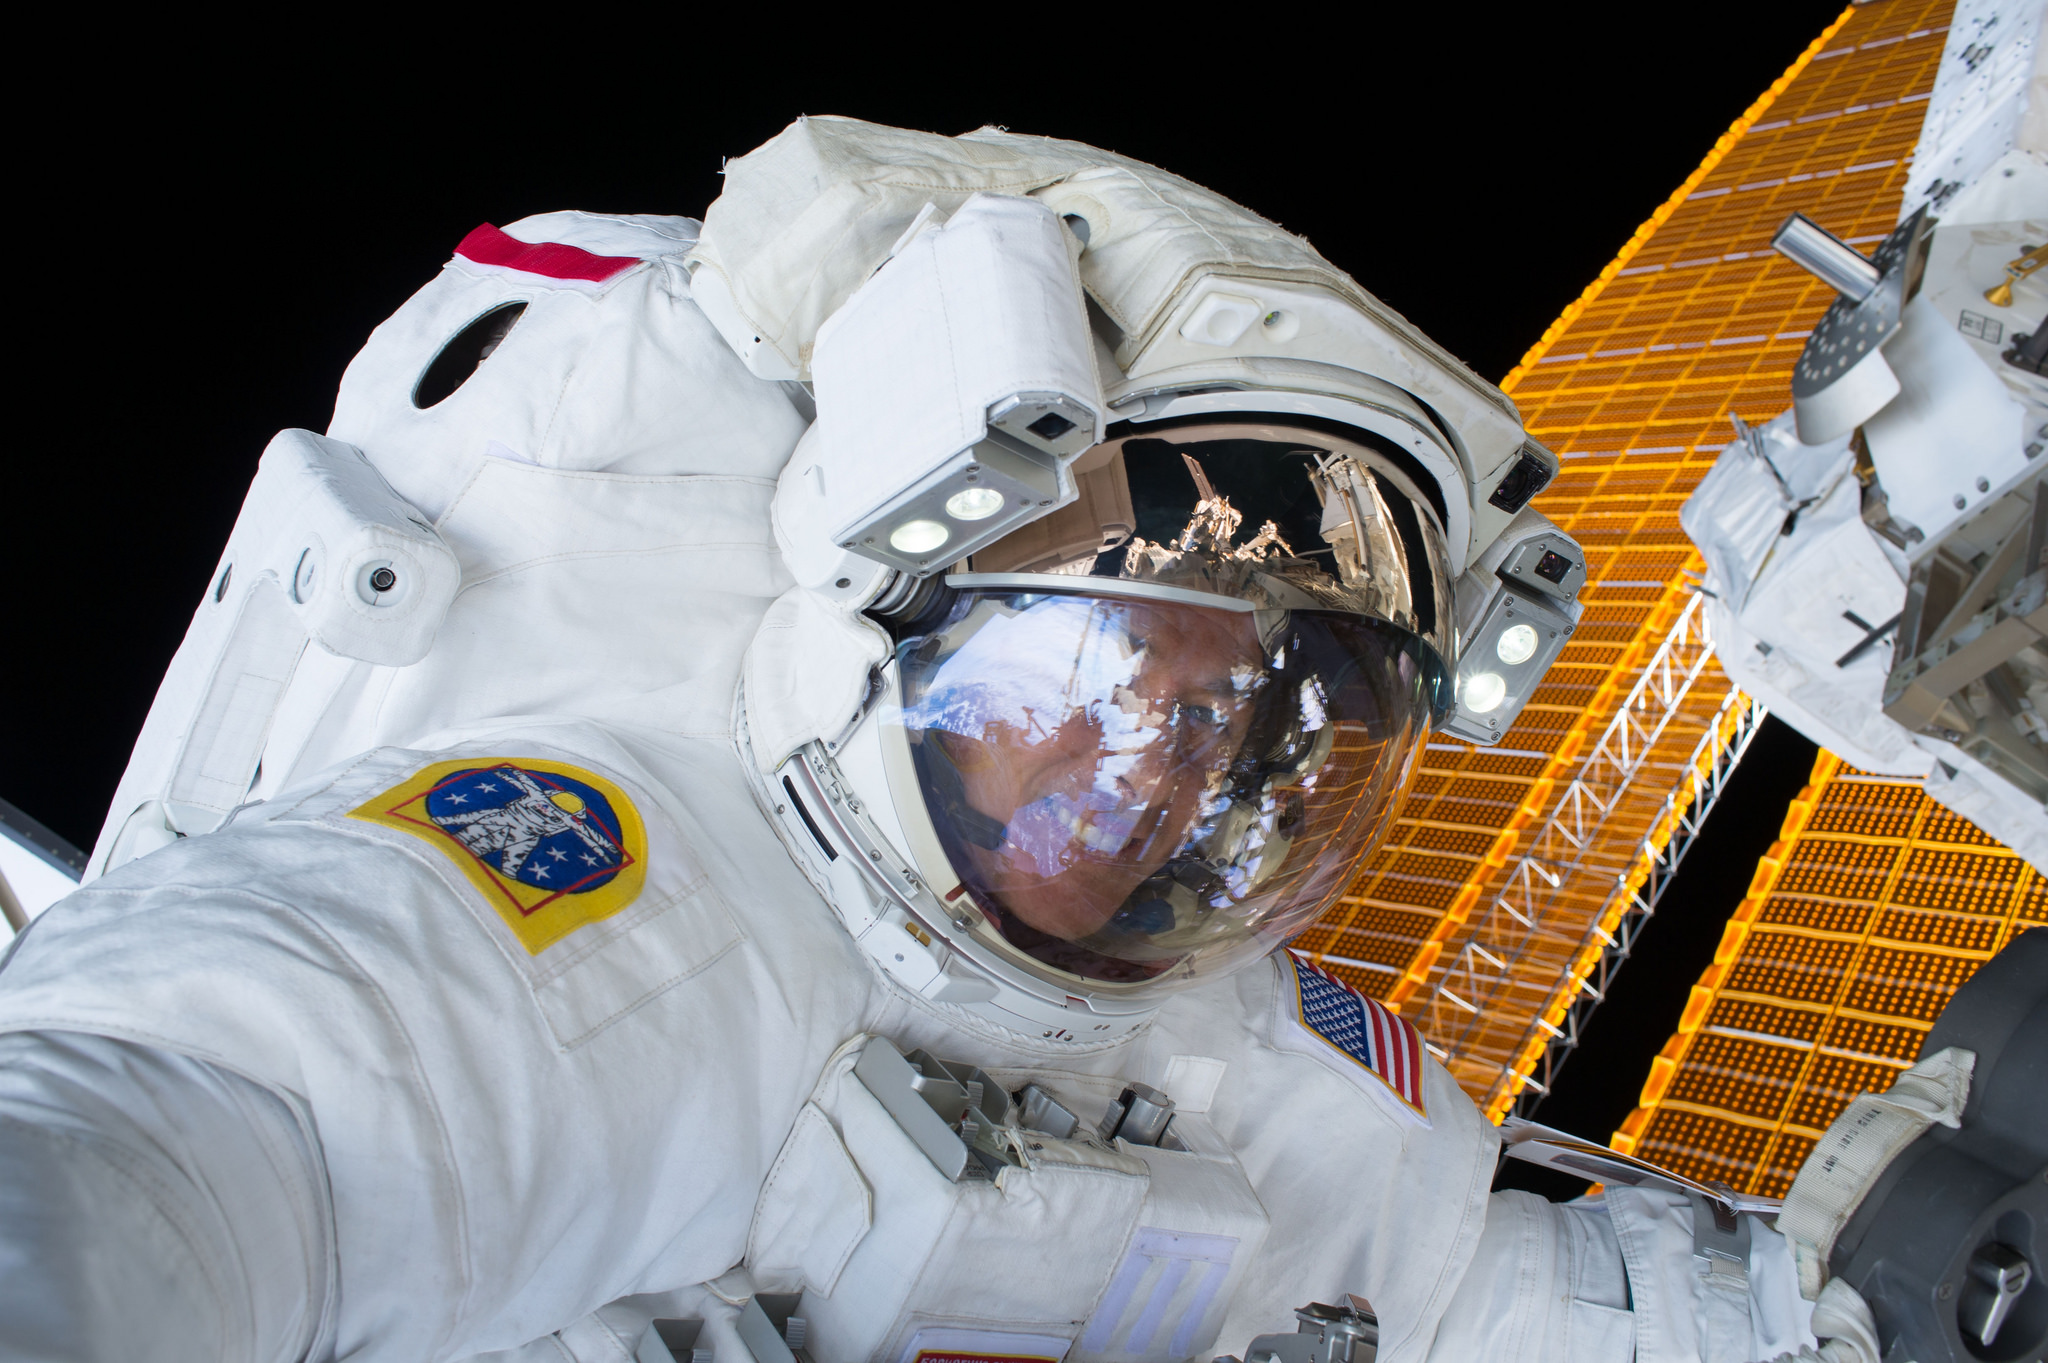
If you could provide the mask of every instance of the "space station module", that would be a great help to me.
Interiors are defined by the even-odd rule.
[[[1868,772],[1921,778],[1927,793],[2048,872],[2048,501],[2048,375],[2048,172],[2048,73],[2035,0],[1964,0],[1954,14],[1896,226],[1867,257],[1800,214],[1784,223],[1772,245],[1840,292],[1807,339],[1793,376],[1793,409],[1754,427],[1743,424],[1680,515],[1707,563],[1703,588],[1721,664],[1740,687],[1822,746]]]
[[[953,139],[811,117],[731,165],[706,221],[557,212],[475,232],[350,364],[329,430],[277,436],[148,718],[80,891],[33,922],[0,966],[0,1348],[38,1357],[669,1359],[722,1363],[1171,1363],[1229,1353],[1254,1363],[1493,1358],[1738,1363],[1790,1354],[1875,1361],[1869,1310],[1816,1265],[1867,1181],[1814,1190],[1807,1240],[1774,1231],[1756,1204],[1533,1130],[1513,1143],[1605,1178],[1605,1196],[1564,1205],[1490,1188],[1501,1142],[1409,1022],[1284,946],[1329,906],[1385,829],[1430,733],[1496,742],[1577,624],[1584,555],[1527,504],[1557,467],[1508,402],[1298,239],[1196,185],[1095,148],[987,129]],[[1945,1051],[1885,1109],[1913,1131],[1954,1120],[1969,1062]]]

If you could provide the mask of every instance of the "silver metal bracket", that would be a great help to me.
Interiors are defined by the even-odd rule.
[[[994,1080],[974,1066],[938,1060],[920,1049],[905,1056],[890,1043],[879,1037],[868,1040],[855,1064],[854,1074],[944,1176],[953,1180],[994,1177],[1005,1166],[1021,1165],[1009,1094]]]
[[[1299,1326],[1294,1334],[1273,1334],[1256,1337],[1247,1348],[1242,1363],[1375,1363],[1379,1330],[1376,1316],[1367,1300],[1348,1294],[1341,1305],[1312,1303],[1295,1311]],[[1241,1363],[1234,1356],[1216,1358],[1215,1363]]]
[[[1966,1284],[1959,1310],[1959,1321],[1967,1333],[1979,1344],[1988,1349],[1994,1345],[2007,1320],[2032,1281],[2032,1266],[2024,1256],[2009,1246],[1995,1242],[1978,1249],[1968,1264],[1969,1280]]]
[[[1694,1257],[1702,1276],[1721,1275],[1746,1284],[1752,1226],[1735,1207],[1733,1190],[1722,1184],[1712,1184],[1712,1193],[1692,1193]]]
[[[1502,1123],[1502,1156],[1585,1177],[1607,1184],[1659,1187],[1722,1206],[1729,1212],[1775,1216],[1784,1204],[1778,1199],[1736,1192],[1725,1185],[1703,1183],[1657,1165],[1525,1119],[1510,1117]],[[1746,1260],[1747,1230],[1742,1232]]]
[[[1099,1134],[1104,1141],[1120,1138],[1133,1145],[1161,1146],[1174,1112],[1174,1101],[1165,1094],[1146,1085],[1134,1083],[1126,1086],[1107,1111],[1099,1126]]]
[[[653,1320],[639,1342],[634,1354],[634,1363],[712,1363],[713,1352],[707,1343],[701,1343],[704,1321],[699,1318],[671,1318]]]

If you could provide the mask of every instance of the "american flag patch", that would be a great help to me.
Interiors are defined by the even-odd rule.
[[[1375,1077],[1416,1116],[1427,1120],[1423,1091],[1423,1041],[1412,1024],[1298,956],[1287,953],[1295,977],[1297,1016],[1302,1026]]]

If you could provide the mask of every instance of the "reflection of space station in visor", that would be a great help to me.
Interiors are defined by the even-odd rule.
[[[1838,291],[1772,249],[1774,234],[1797,212],[1867,259],[1922,205],[1999,237],[1986,279],[1959,278],[1977,263],[1920,243],[1921,276],[1900,282],[1899,298],[1928,297],[1976,350],[1983,381],[2021,410],[2040,383],[2015,332],[2041,321],[2026,224],[1987,227],[1963,192],[1982,179],[2012,199],[2015,177],[2038,199],[2040,110],[2026,110],[2040,6],[1894,1],[1850,8],[1756,102],[1505,380],[1534,434],[1563,454],[1563,472],[1535,503],[1587,549],[1586,617],[1555,668],[1498,748],[1434,741],[1398,827],[1331,912],[1296,944],[1329,971],[1403,1011],[1472,1096],[1496,1119],[1540,1101],[1768,706],[1829,750],[1849,741],[1768,681],[1771,650],[1729,591],[1680,525],[1678,513],[1712,467],[1746,461],[1770,438],[1792,443],[1793,376]],[[1898,762],[1879,774],[1826,751],[1652,1073],[1616,1147],[1744,1191],[1781,1196],[1806,1149],[1857,1091],[1884,1088],[1914,1057],[1945,1000],[2015,933],[2048,918],[2039,846],[2024,841],[2043,813],[2023,763],[2043,756],[2037,737],[1998,731],[1990,748],[1956,729],[1993,730],[2002,694],[2022,731],[2033,712],[2024,684],[1950,682],[1954,702],[1932,722],[1879,693],[1893,667],[1897,609],[1833,623],[1848,639],[1827,655],[1869,669],[1869,690],[1822,703],[1897,729]],[[1956,490],[1961,523],[2009,489],[2027,510],[2000,589],[1995,623],[2032,658],[2025,580],[2045,563],[2023,441],[2013,440],[2017,469]],[[1837,479],[1853,533],[1882,534],[1883,487],[1842,431]],[[1898,596],[1958,557],[1948,528],[1892,557],[1885,589]],[[1977,637],[1928,617],[1919,624],[1919,675]],[[1784,552],[1803,502],[1763,507],[1762,553]],[[1811,576],[1807,596],[1823,604],[1852,590]],[[2048,204],[2030,204],[2004,217],[2048,218]]]

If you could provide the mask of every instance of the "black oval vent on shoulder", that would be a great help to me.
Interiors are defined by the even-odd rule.
[[[528,305],[523,300],[502,304],[487,311],[469,323],[443,346],[417,382],[412,394],[413,405],[422,410],[433,407],[457,391],[504,340]]]

